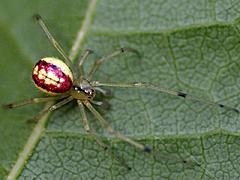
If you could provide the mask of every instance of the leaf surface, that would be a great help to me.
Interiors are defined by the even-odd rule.
[[[113,151],[133,169],[128,171],[107,153],[103,151],[95,141],[85,133],[81,121],[80,113],[76,103],[71,103],[53,113],[40,140],[22,170],[19,179],[159,179],[239,179],[239,170],[239,114],[206,104],[189,101],[173,96],[149,90],[135,89],[107,88],[112,91],[113,97],[108,99],[111,105],[111,110],[97,108],[106,120],[116,129],[125,135],[153,148],[153,154],[147,154],[117,139],[103,130],[91,113],[87,113],[91,125],[102,139],[116,149]],[[155,0],[147,1],[127,0],[119,1],[102,0],[97,3],[93,21],[90,25],[91,29],[84,41],[80,52],[87,48],[92,48],[95,52],[86,63],[86,71],[89,70],[94,60],[98,57],[108,54],[121,47],[131,47],[140,51],[141,57],[129,53],[112,59],[101,66],[93,79],[105,82],[150,82],[166,88],[180,90],[201,98],[223,103],[238,108],[240,71],[239,56],[240,47],[239,42],[240,37],[237,29],[239,14],[238,10],[240,5],[239,1],[197,1],[181,0],[161,1]],[[51,31],[61,43],[65,49],[69,50],[75,39],[86,13],[88,2],[63,2],[46,1],[30,4],[26,1],[20,5],[20,9],[28,5],[32,7],[20,16],[7,17],[7,12],[17,13],[15,7],[6,3],[0,14],[0,21],[3,27],[0,31],[2,43],[6,46],[0,49],[4,55],[6,61],[1,61],[2,77],[7,80],[2,85],[1,90],[4,98],[0,101],[5,103],[11,100],[17,100],[37,94],[30,82],[31,65],[42,56],[59,56],[49,44],[38,28],[30,18],[32,14],[39,13],[44,17]],[[32,106],[8,112],[1,110],[2,117],[0,123],[3,144],[0,148],[0,172],[3,178],[7,175],[31,131],[32,126],[25,123],[26,119],[39,111],[40,106]],[[17,91],[8,90],[18,86]]]

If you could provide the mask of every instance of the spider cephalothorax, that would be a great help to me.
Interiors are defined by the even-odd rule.
[[[89,81],[83,78],[80,78],[82,79],[78,80],[75,82],[74,83],[71,90],[71,96],[76,99],[81,100],[93,100],[96,94],[95,88],[92,86],[91,85]]]

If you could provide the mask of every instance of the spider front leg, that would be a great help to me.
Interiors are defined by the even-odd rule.
[[[91,82],[92,86],[97,87],[101,87],[101,86],[106,87],[110,87],[129,88],[137,88],[146,89],[150,89],[158,91],[162,93],[169,94],[171,95],[180,97],[185,99],[202,103],[206,103],[210,105],[217,106],[226,110],[235,111],[233,112],[240,113],[240,111],[237,109],[233,107],[225,105],[209,100],[202,99],[194,96],[189,95],[186,93],[185,93],[178,91],[171,90],[157,86],[153,84],[140,82],[130,83],[104,83],[96,81],[92,81],[94,82]]]
[[[101,148],[102,147],[104,151],[108,151],[108,152],[113,158],[117,160],[117,162],[118,162],[129,170],[131,170],[131,168],[123,161],[117,156],[116,157],[113,153],[105,143],[100,140],[100,139],[90,127],[86,114],[84,106],[82,102],[80,101],[82,100],[79,100],[77,101],[79,106],[82,118],[84,128],[86,132],[87,133],[95,139],[98,144],[99,144]]]
[[[42,103],[47,102],[53,101],[65,98],[67,96],[65,95],[63,96],[48,97],[38,98],[33,98],[29,99],[19,102],[7,104],[3,105],[3,109],[4,108],[10,109],[19,107],[30,104]]]
[[[104,62],[111,59],[111,58],[123,53],[128,52],[130,52],[138,54],[140,53],[136,50],[132,48],[120,48],[120,49],[108,55],[104,56],[96,61],[95,62],[92,67],[87,77],[88,80],[90,81],[94,75],[100,65]]]
[[[99,113],[88,101],[85,101],[83,102],[85,106],[89,109],[100,123],[102,126],[104,128],[110,133],[114,135],[118,138],[138,148],[146,152],[150,153],[151,151],[151,149],[147,146],[145,146],[127,137],[126,137],[119,132],[113,129],[108,123]]]
[[[27,121],[31,122],[32,120],[37,121],[44,115],[47,113],[49,113],[59,108],[73,100],[73,98],[74,97],[70,96],[68,97],[53,105],[52,105],[46,109],[42,110],[41,112],[31,119]]]
[[[40,15],[38,15],[38,14],[34,16],[35,19],[42,29],[52,45],[54,46],[57,51],[61,54],[65,61],[68,66],[72,70],[73,74],[75,71],[73,71],[74,69],[73,64],[61,46],[56,40],[53,36],[48,29],[48,28]],[[73,75],[76,77],[76,74]]]

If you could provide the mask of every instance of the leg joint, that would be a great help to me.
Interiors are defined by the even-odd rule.
[[[177,95],[181,97],[186,98],[187,94],[182,92],[177,92]]]
[[[85,51],[89,53],[90,54],[94,53],[95,52],[91,49],[86,49]]]
[[[97,65],[101,64],[103,62],[102,58],[96,61],[95,62]]]

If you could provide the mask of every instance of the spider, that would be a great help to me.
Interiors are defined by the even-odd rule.
[[[96,141],[103,149],[107,149],[107,145],[97,136],[89,124],[85,109],[89,109],[101,125],[107,131],[123,141],[124,141],[147,153],[151,153],[151,148],[125,136],[111,127],[107,121],[102,116],[93,106],[92,104],[100,105],[104,104],[103,102],[94,100],[97,90],[104,95],[107,95],[107,91],[101,88],[102,87],[136,88],[142,88],[155,90],[167,94],[180,97],[187,100],[191,100],[212,105],[218,106],[227,110],[231,110],[239,113],[238,109],[218,103],[216,102],[195,97],[179,91],[169,90],[153,84],[143,82],[125,83],[105,83],[97,81],[91,81],[95,73],[103,62],[105,62],[116,56],[126,52],[138,53],[137,50],[130,48],[121,48],[110,54],[102,57],[95,61],[89,73],[85,76],[83,64],[87,58],[93,51],[89,49],[86,50],[80,58],[78,67],[79,71],[79,75],[74,69],[74,67],[71,61],[66,54],[59,43],[55,39],[49,31],[46,25],[40,15],[35,15],[34,17],[46,35],[50,42],[63,57],[64,61],[53,57],[46,57],[39,60],[34,67],[32,73],[33,81],[37,88],[48,95],[47,97],[33,98],[21,102],[4,105],[5,108],[14,108],[29,104],[52,102],[58,101],[56,103],[41,113],[51,112],[74,100],[76,100],[78,104],[82,118],[83,126],[86,132],[93,137]]]

